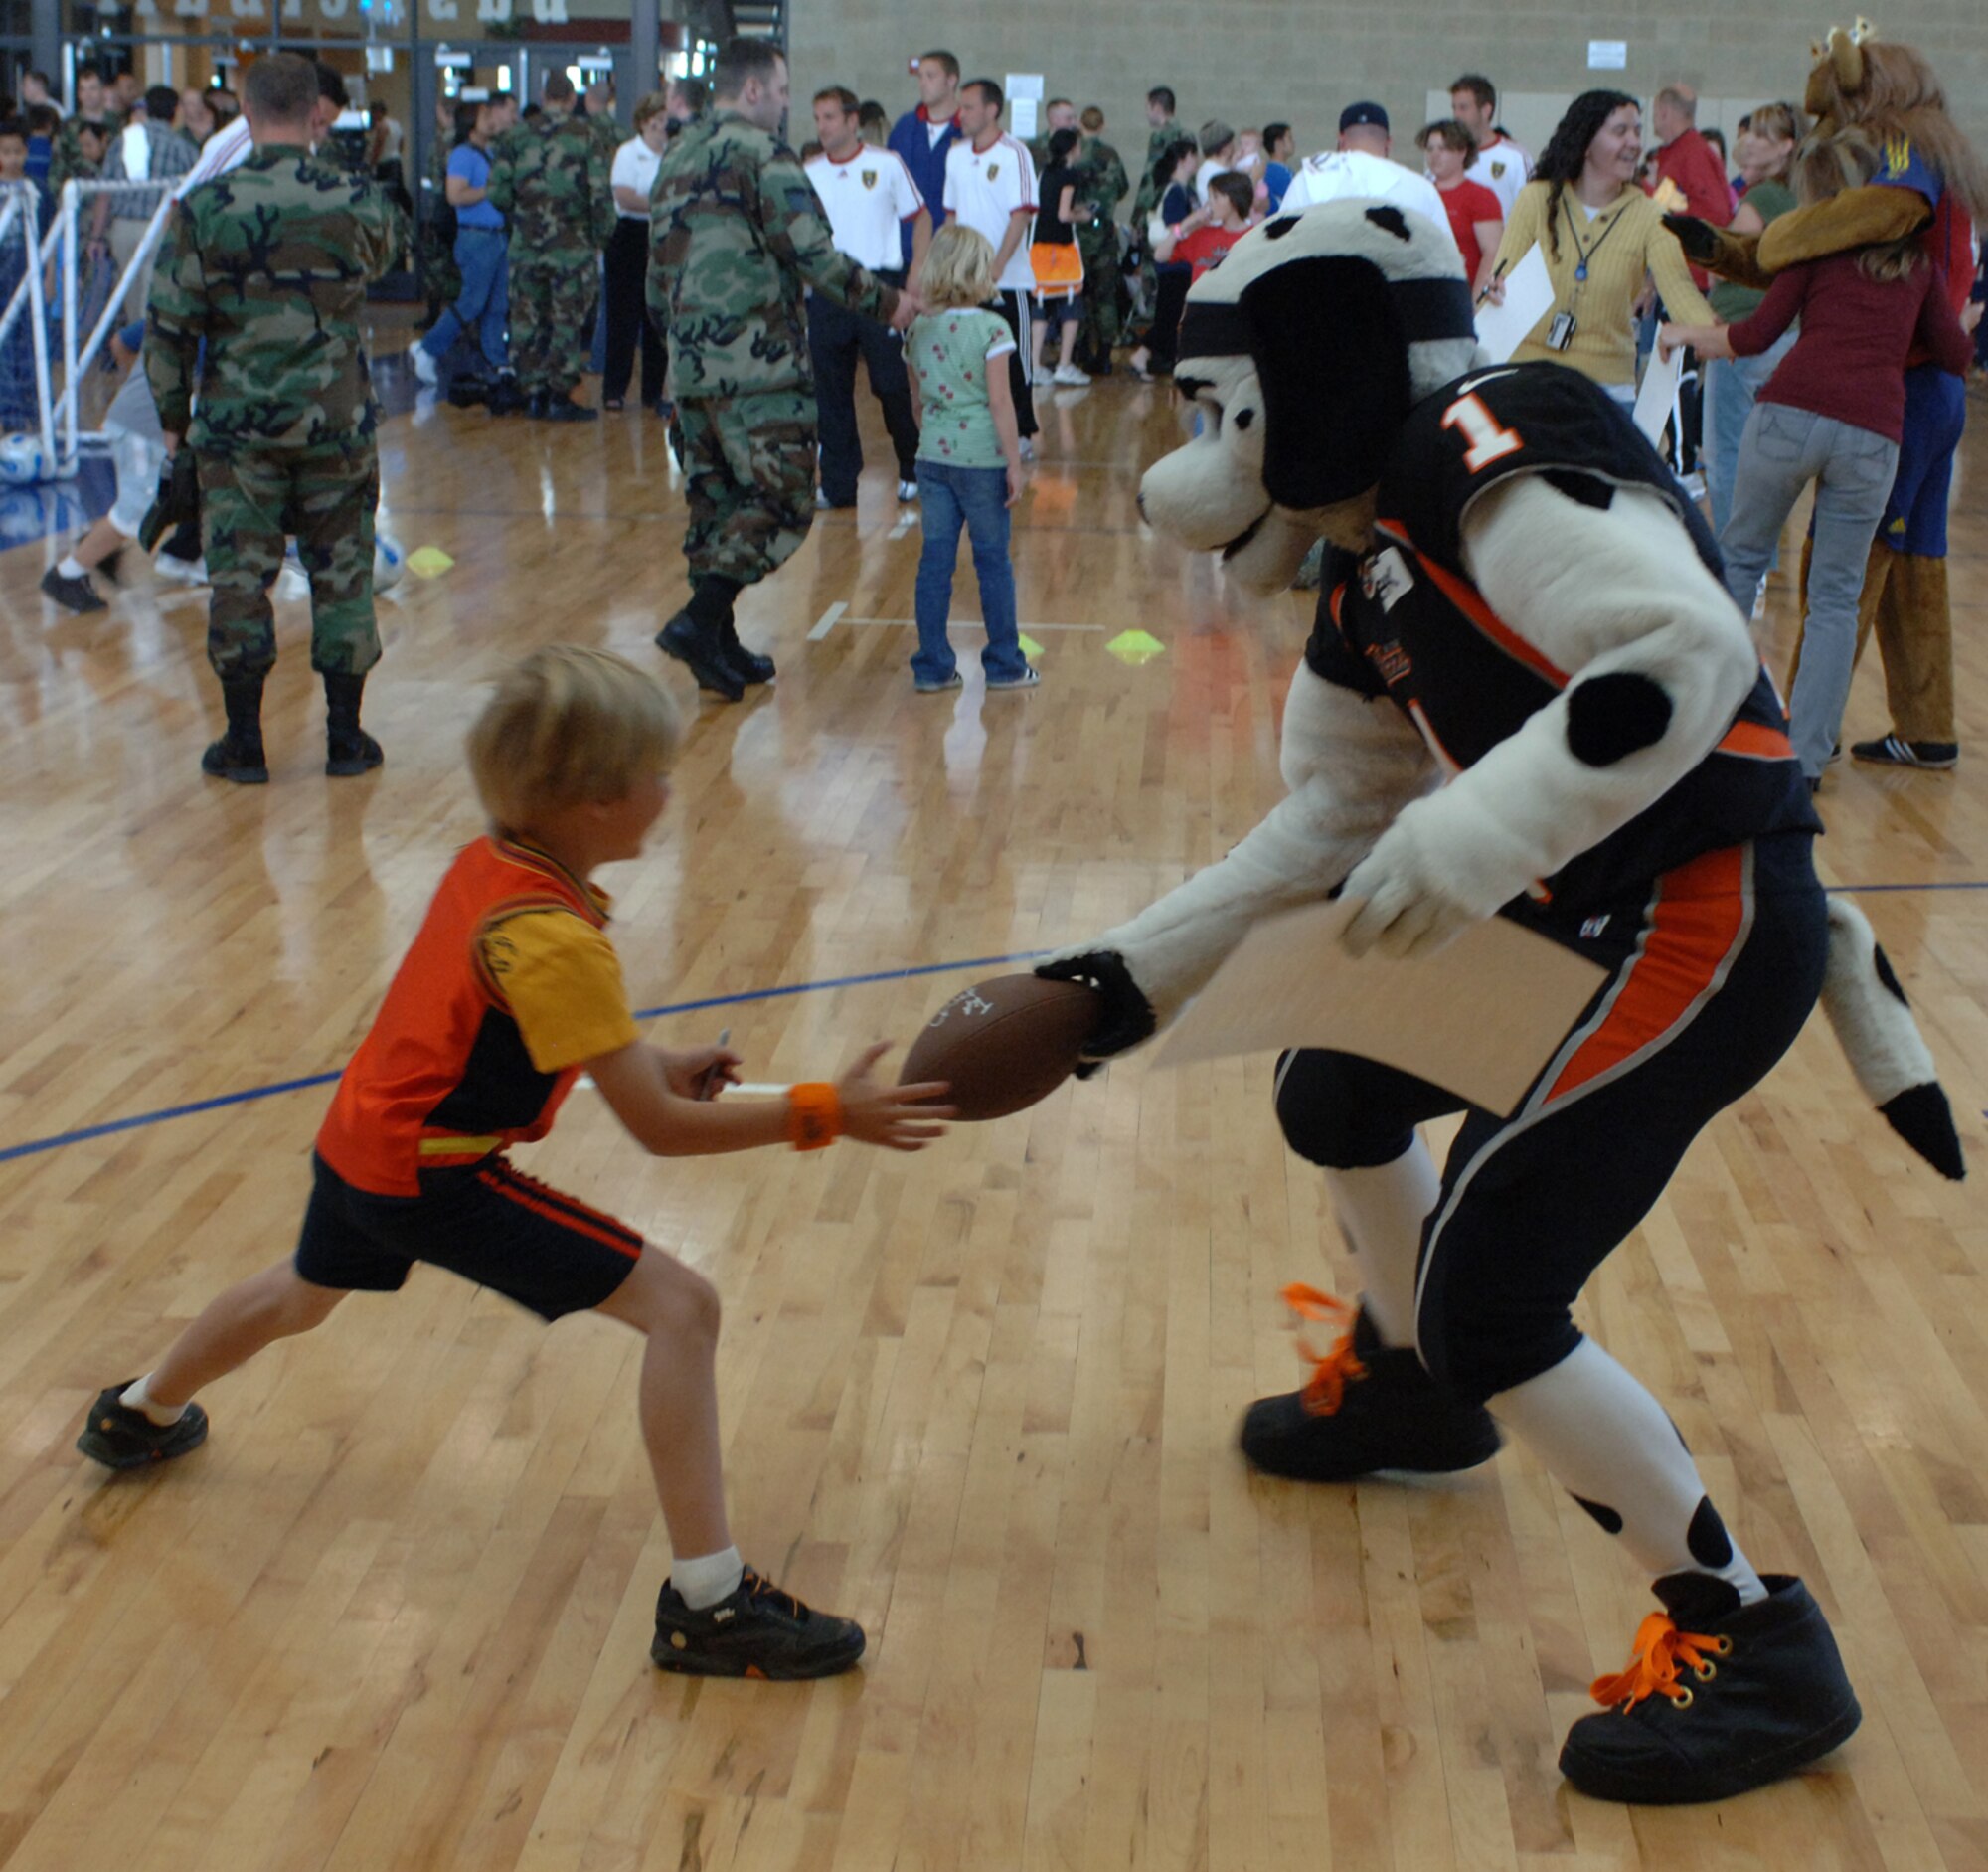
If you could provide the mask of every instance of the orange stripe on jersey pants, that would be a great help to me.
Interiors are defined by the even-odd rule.
[[[1709,852],[1663,876],[1648,938],[1601,1024],[1583,1041],[1550,1090],[1548,1102],[1574,1092],[1658,1040],[1684,1017],[1719,974],[1745,924],[1743,888],[1747,847],[1741,845]]]
[[[552,1201],[530,1189],[523,1187],[517,1173],[477,1171],[477,1180],[500,1195],[535,1213],[575,1232],[603,1243],[632,1260],[638,1259],[641,1251],[640,1239],[604,1217],[593,1217],[580,1212],[580,1207],[564,1198]]]
[[[1771,760],[1790,760],[1795,757],[1792,745],[1786,734],[1765,724],[1739,722],[1722,738],[1715,752],[1741,757]]]

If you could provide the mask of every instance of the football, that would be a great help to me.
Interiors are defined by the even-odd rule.
[[[1096,992],[1083,984],[1043,979],[1031,974],[1014,974],[978,983],[948,998],[920,1032],[905,1059],[900,1084],[941,1080],[950,1084],[949,1100],[961,1121],[984,1121],[1008,1115],[1038,1103],[1068,1078],[1079,1063],[1083,1041],[1097,1022]]]

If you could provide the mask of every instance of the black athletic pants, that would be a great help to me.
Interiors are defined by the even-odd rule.
[[[651,407],[666,395],[666,352],[647,312],[646,289],[650,232],[647,220],[621,216],[605,252],[606,332],[602,391],[603,401],[625,400],[638,343],[641,357],[641,402]]]
[[[990,307],[1009,327],[1016,338],[1017,348],[1010,358],[1010,385],[1016,413],[1018,437],[1033,437],[1039,430],[1031,389],[1032,307],[1033,294],[1016,289],[999,290]]]
[[[1585,920],[1573,946],[1611,967],[1603,986],[1510,1117],[1468,1107],[1447,1090],[1362,1057],[1309,1049],[1285,1055],[1277,1077],[1277,1113],[1291,1147],[1315,1164],[1348,1169],[1391,1163],[1409,1148],[1415,1123],[1465,1110],[1420,1247],[1415,1338],[1425,1364],[1457,1394],[1479,1402],[1552,1369],[1579,1343],[1569,1309],[1591,1273],[1651,1210],[1693,1140],[1717,1112],[1751,1090],[1795,1040],[1819,996],[1827,943],[1823,895],[1812,868],[1810,835],[1794,832],[1712,852],[1659,878],[1644,897]]]
[[[836,304],[817,292],[809,296],[807,308],[809,346],[814,368],[822,491],[832,506],[854,505],[863,458],[855,401],[858,357],[866,366],[871,390],[879,401],[896,455],[899,480],[915,480],[919,425],[912,405],[901,336],[881,321]],[[878,278],[902,287],[903,271],[878,271]]]

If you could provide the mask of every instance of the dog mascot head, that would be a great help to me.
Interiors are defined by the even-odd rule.
[[[1324,535],[1350,546],[1364,544],[1383,464],[1413,404],[1478,362],[1470,292],[1448,232],[1390,204],[1348,199],[1273,219],[1242,240],[1188,292],[1174,382],[1202,418],[1200,434],[1145,473],[1139,501],[1149,523],[1194,550],[1218,551],[1230,573],[1259,591],[1288,587],[1314,539]]]

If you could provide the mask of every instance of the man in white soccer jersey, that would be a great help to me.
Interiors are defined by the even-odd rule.
[[[994,248],[997,296],[992,307],[1016,335],[1017,347],[1010,357],[1010,380],[1023,458],[1031,458],[1037,429],[1028,360],[1031,354],[1030,306],[1036,283],[1031,262],[1031,233],[1036,212],[1034,167],[1025,145],[1000,129],[1005,97],[1001,85],[989,78],[979,78],[960,87],[957,119],[963,136],[947,153],[942,208],[984,236]]]
[[[1451,86],[1451,115],[1470,132],[1478,148],[1465,170],[1465,178],[1491,190],[1498,197],[1508,221],[1519,191],[1531,177],[1534,163],[1529,153],[1497,127],[1497,94],[1489,80],[1479,74],[1464,74]]]
[[[823,153],[805,164],[807,176],[821,202],[836,249],[890,284],[915,290],[932,231],[931,218],[909,168],[898,154],[862,139],[857,94],[844,86],[829,86],[813,95],[814,122]],[[855,405],[856,362],[860,352],[896,451],[900,501],[915,499],[918,431],[900,335],[881,322],[814,294],[808,300],[808,338],[815,369],[820,478],[817,504],[829,508],[854,506],[863,458]],[[912,242],[909,273],[901,266],[903,234],[908,229]]]

